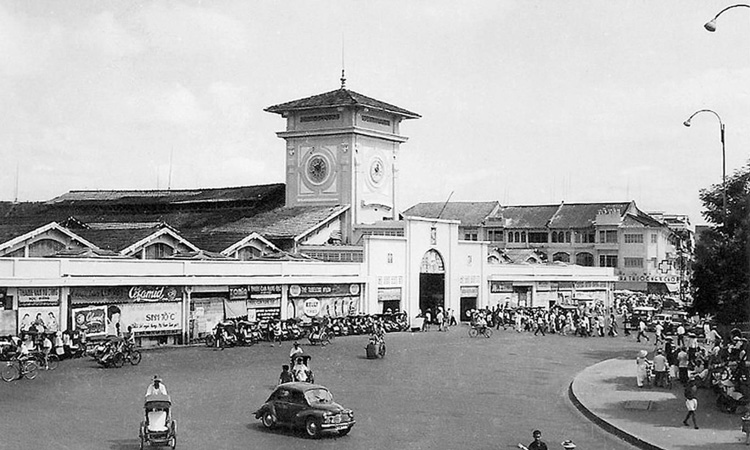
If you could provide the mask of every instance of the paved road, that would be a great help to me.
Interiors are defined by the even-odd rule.
[[[313,357],[311,365],[317,381],[331,389],[336,401],[355,410],[357,424],[347,437],[310,440],[289,431],[266,431],[251,414],[267,397],[289,352],[290,342],[276,348],[266,344],[220,351],[200,347],[147,351],[140,366],[104,370],[88,359],[64,361],[56,372],[44,372],[35,380],[0,384],[0,449],[138,449],[138,429],[142,414],[142,396],[152,375],[161,374],[175,402],[174,414],[178,421],[178,448],[201,449],[259,448],[264,449],[366,449],[389,448],[412,449],[500,449],[513,447],[517,442],[529,443],[532,429],[541,428],[552,450],[564,439],[574,439],[580,450],[591,449],[633,450],[629,445],[599,429],[576,410],[567,398],[567,389],[574,375],[589,365],[610,358],[633,354],[638,345],[630,338],[579,338],[558,336],[534,337],[531,333],[498,332],[491,338],[469,338],[463,326],[446,333],[400,333],[387,335],[388,355],[382,360],[364,359],[365,336],[339,338],[327,348],[303,346]]]

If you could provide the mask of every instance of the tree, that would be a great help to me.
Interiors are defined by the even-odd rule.
[[[694,301],[690,311],[703,315],[713,314],[719,323],[728,324],[747,321],[750,317],[750,225],[750,162],[747,166],[737,171],[726,180],[726,196],[727,200],[726,217],[724,217],[722,184],[714,185],[700,191],[700,197],[704,207],[703,216],[711,225],[708,231],[701,234],[695,248],[695,258],[692,281]]]

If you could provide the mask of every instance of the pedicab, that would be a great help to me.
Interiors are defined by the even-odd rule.
[[[177,439],[177,422],[172,418],[171,411],[171,399],[169,395],[159,394],[153,394],[146,397],[144,403],[145,419],[141,422],[139,434],[140,442],[140,449],[143,450],[146,445],[151,446],[168,446],[175,450]]]
[[[301,382],[314,383],[314,375],[312,371],[309,366],[309,362],[312,356],[304,354],[296,356],[294,360],[294,364],[291,370],[294,381]]]
[[[384,340],[376,335],[371,335],[369,339],[368,345],[365,347],[367,359],[375,359],[379,357],[384,359],[386,352],[386,346]]]

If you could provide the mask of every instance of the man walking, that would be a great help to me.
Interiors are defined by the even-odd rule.
[[[650,341],[649,337],[645,334],[647,328],[645,323],[642,318],[639,321],[637,338],[637,342],[641,342],[641,337],[643,337],[648,341]]]

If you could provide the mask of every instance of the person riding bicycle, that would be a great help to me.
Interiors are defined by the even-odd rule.
[[[123,338],[124,346],[123,344],[123,349],[124,351],[128,351],[132,350],[135,346],[135,335],[132,329],[132,326],[129,325],[127,328],[127,332],[125,334]]]
[[[301,355],[305,352],[301,349],[299,342],[295,341],[291,350],[290,351],[290,360],[293,365],[295,360],[295,359],[297,355]]]

